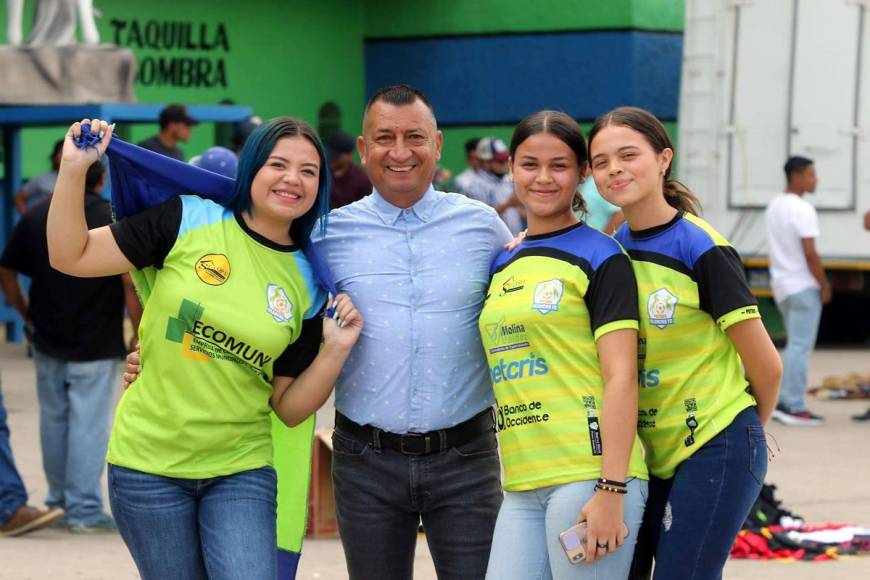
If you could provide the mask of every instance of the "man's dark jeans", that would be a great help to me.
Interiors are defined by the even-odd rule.
[[[406,580],[412,577],[417,531],[421,518],[439,580],[472,580],[484,578],[495,524],[502,498],[496,435],[492,431],[458,447],[439,450],[429,455],[409,456],[362,441],[336,430],[334,434],[333,477],[338,523],[351,580]]]

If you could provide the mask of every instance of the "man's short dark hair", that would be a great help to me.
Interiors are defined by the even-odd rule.
[[[814,164],[813,160],[800,156],[792,156],[785,162],[784,169],[787,181],[790,181],[792,176],[796,173],[800,173],[807,167]]]
[[[464,145],[465,153],[467,157],[476,150],[479,143],[481,139],[480,137],[474,137],[476,138],[471,138],[466,141]]]
[[[85,184],[85,189],[88,191],[94,191],[105,174],[105,169],[101,161],[95,161],[88,169],[86,173]]]
[[[418,99],[424,103],[434,115],[434,110],[431,104],[425,95],[418,89],[412,86],[405,84],[396,84],[383,87],[374,93],[367,103],[365,110],[367,113],[375,102],[381,101],[396,106],[411,105]]]

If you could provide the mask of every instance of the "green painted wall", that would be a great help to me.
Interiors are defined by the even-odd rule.
[[[365,12],[365,35],[369,38],[499,33],[504,32],[527,32],[575,30],[598,28],[632,28],[683,31],[683,0],[541,0],[532,3],[527,0],[440,0],[436,2],[420,0],[367,0]]]
[[[683,30],[683,0],[541,0],[532,7],[526,0],[442,0],[435,2],[416,0],[260,0],[252,11],[250,3],[224,3],[218,8],[205,0],[153,0],[147,1],[115,0],[97,4],[104,15],[96,22],[104,41],[130,45],[143,67],[159,68],[159,58],[169,67],[174,59],[207,60],[212,71],[208,81],[217,86],[185,86],[184,75],[176,75],[176,84],[149,79],[151,83],[137,82],[136,93],[140,103],[184,102],[191,104],[215,104],[226,98],[250,106],[263,118],[284,114],[297,115],[316,125],[318,109],[326,101],[333,100],[343,112],[342,128],[354,134],[359,133],[364,97],[363,42],[365,37],[414,36],[607,28],[635,28]],[[29,177],[49,169],[48,154],[54,140],[63,135],[63,128],[31,128],[23,131],[24,177]],[[455,172],[463,170],[463,141],[472,136],[496,135],[509,142],[512,126],[454,128],[446,130],[442,164]],[[153,28],[169,21],[190,24],[192,49],[166,48],[166,40],[155,37]],[[205,123],[194,129],[191,142],[182,147],[189,158],[213,144],[214,129]],[[156,124],[131,127],[130,138],[137,141],[156,132]],[[222,61],[226,86],[216,82],[218,61]],[[5,41],[5,16],[0,12],[0,37]],[[198,40],[203,26],[203,44]]]
[[[102,41],[130,46],[139,61],[140,73],[159,69],[162,58],[164,70],[175,66],[176,73],[157,80],[158,74],[137,81],[135,91],[140,103],[181,102],[191,104],[216,104],[225,99],[253,107],[255,113],[265,119],[277,115],[298,115],[316,126],[319,108],[326,101],[334,101],[343,112],[343,127],[354,132],[360,127],[364,89],[363,66],[363,0],[262,0],[258,2],[230,2],[217,5],[207,0],[150,0],[146,1],[115,0],[96,3],[103,14],[97,21]],[[25,156],[23,175],[29,177],[50,168],[47,157],[54,140],[63,135],[63,128],[30,128],[23,132],[22,145]],[[195,127],[190,143],[180,145],[189,158],[214,144],[214,125],[203,124]],[[178,42],[171,42],[170,23],[182,23],[190,28],[190,48],[177,48]],[[133,126],[130,136],[134,141],[154,134],[158,127],[154,125]],[[180,72],[183,67],[212,73],[200,75],[199,87],[194,80],[198,75]],[[0,15],[0,37],[5,43],[5,22]],[[220,66],[225,72],[225,83],[217,72]]]

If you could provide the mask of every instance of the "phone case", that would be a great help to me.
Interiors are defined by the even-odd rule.
[[[569,561],[573,564],[577,564],[581,562],[586,558],[587,525],[586,521],[569,528],[560,534],[559,539]],[[627,525],[623,522],[624,539],[631,535]]]

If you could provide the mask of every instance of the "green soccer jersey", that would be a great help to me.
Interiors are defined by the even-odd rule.
[[[502,252],[493,263],[491,285],[479,322],[497,403],[500,446],[505,476],[504,486],[507,491],[521,491],[600,477],[603,443],[599,426],[604,388],[595,341],[605,334],[618,329],[637,329],[638,323],[635,282],[628,259],[614,240],[581,223],[548,235],[528,236],[515,250]],[[628,468],[628,477],[647,478],[640,442],[635,439]]]
[[[738,413],[755,403],[743,373],[740,358],[724,330],[738,322],[759,317],[757,303],[747,285],[741,261],[733,247],[707,223],[693,215],[680,212],[668,224],[633,233],[625,224],[615,235],[631,257],[638,284],[640,319],[639,346],[639,407],[638,430],[646,449],[646,458],[651,474],[669,479],[681,463],[730,424]]]
[[[140,326],[142,371],[136,382],[126,391],[117,408],[107,459],[112,464],[168,477],[209,478],[272,465],[270,404],[272,376],[297,376],[316,355],[322,333],[318,314],[326,297],[313,280],[313,273],[303,254],[293,246],[278,245],[249,230],[242,219],[224,207],[194,196],[185,196],[112,225],[112,231],[122,251],[137,268],[153,267],[150,277],[152,286]]]

